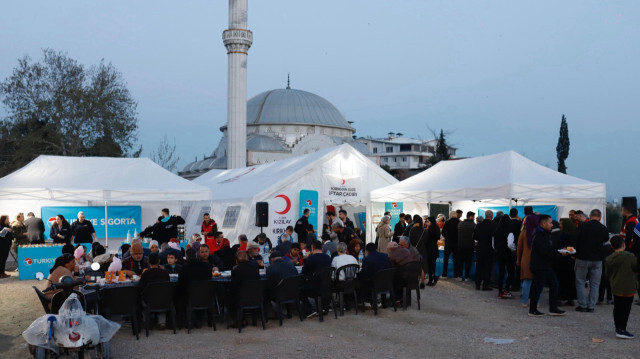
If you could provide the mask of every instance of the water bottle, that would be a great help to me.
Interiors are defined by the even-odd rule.
[[[126,243],[129,244],[131,243],[131,237],[130,230],[127,231]]]
[[[267,267],[268,267],[270,263],[269,260],[269,256],[267,255],[266,254],[263,258],[264,266]]]
[[[117,253],[117,257],[120,259],[122,259],[123,256],[122,249],[120,246]]]
[[[134,229],[133,239],[134,238],[138,238],[139,234],[138,235],[137,229]]]
[[[358,259],[359,263],[362,263],[364,257],[362,251],[360,251],[359,254]]]
[[[331,251],[329,250],[328,249],[326,253],[327,255],[327,256],[331,257]]]

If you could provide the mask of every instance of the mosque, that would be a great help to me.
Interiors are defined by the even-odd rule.
[[[246,137],[247,165],[256,165],[306,154],[345,143],[349,144],[367,156],[372,156],[368,146],[354,139],[355,128],[345,118],[337,108],[323,97],[306,91],[293,89],[289,85],[284,89],[276,89],[262,92],[247,101]],[[191,180],[212,169],[226,169],[228,161],[227,155],[228,143],[227,124],[219,128],[223,135],[218,146],[210,156],[187,164],[178,175]]]

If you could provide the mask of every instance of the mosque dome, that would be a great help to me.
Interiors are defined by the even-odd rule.
[[[337,108],[324,98],[309,92],[287,88],[271,90],[261,93],[251,98],[247,104],[247,124],[283,125],[288,124],[316,125],[354,130]]]

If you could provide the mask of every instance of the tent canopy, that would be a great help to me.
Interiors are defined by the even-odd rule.
[[[209,200],[211,191],[205,187],[182,178],[166,170],[147,158],[72,157],[41,155],[22,168],[0,179],[0,197],[4,200],[41,200],[82,201],[160,201],[183,200]]]
[[[372,191],[371,200],[376,202],[395,201],[406,201],[436,203],[440,202],[497,199],[515,199],[519,201],[560,198],[568,199],[597,198],[606,198],[606,184],[592,182],[560,173],[536,163],[513,151],[508,151],[492,155],[458,160],[442,161],[431,168],[402,182]]]

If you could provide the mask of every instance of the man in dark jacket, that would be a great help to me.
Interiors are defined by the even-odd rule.
[[[565,311],[559,309],[557,305],[558,282],[554,272],[554,262],[558,260],[561,256],[552,246],[552,241],[550,234],[553,225],[551,217],[547,215],[539,215],[539,225],[534,233],[532,243],[530,268],[533,275],[533,281],[529,297],[530,303],[529,316],[543,316],[544,314],[537,309],[538,304],[538,300],[545,284],[549,284],[549,315],[556,316],[564,315]],[[566,252],[561,255],[567,255]],[[597,289],[595,294],[598,294]]]
[[[353,222],[347,216],[347,211],[343,209],[340,209],[338,215],[345,227],[352,228],[350,229],[355,230],[355,227]]]
[[[469,280],[475,244],[473,237],[473,235],[475,228],[475,213],[470,211],[466,215],[466,219],[458,224],[458,257],[460,261],[459,272],[455,274],[459,281]]]
[[[338,237],[338,241],[348,244],[354,239],[359,239],[359,238],[353,229],[344,226],[339,222],[335,221],[331,227]]]
[[[317,272],[331,266],[331,257],[323,253],[322,244],[319,240],[312,243],[312,251],[308,258],[306,259],[305,264],[302,269],[302,273],[307,277],[307,281],[301,290],[301,298],[305,305],[306,313],[308,317],[318,313],[312,309],[312,305],[308,298],[310,296],[314,295],[323,283],[314,280],[313,275]]]
[[[521,229],[522,225],[522,221],[519,219],[518,212],[518,208],[511,208],[509,214],[511,219],[510,226],[510,233],[512,233],[514,237],[514,246],[516,249],[512,251],[512,261],[514,264],[514,276],[513,280],[511,284],[512,290],[516,291],[520,290],[520,267],[515,265],[517,261],[517,244]]]
[[[622,216],[623,224],[619,235],[625,239],[625,246],[627,251],[634,251],[635,246],[640,246],[640,242],[635,240],[640,237],[634,234],[635,227],[638,223],[637,214],[637,201],[629,201],[632,203],[627,203],[622,209]],[[630,198],[635,199],[635,196]]]
[[[360,271],[357,275],[357,277],[360,281],[364,283],[370,281],[373,277],[378,271],[390,268],[390,264],[388,255],[384,253],[377,252],[377,246],[373,243],[368,243],[365,247],[366,252],[366,256],[362,262],[362,267]]]
[[[399,242],[399,238],[404,232],[407,226],[407,223],[405,219],[405,214],[401,213],[399,217],[399,221],[395,224],[393,234],[392,240],[397,243]]]
[[[186,264],[180,269],[177,286],[176,285],[177,300],[178,322],[182,325],[186,325],[186,316],[187,296],[189,284],[194,281],[211,280],[212,278],[212,272],[209,264],[198,260],[198,254],[193,248],[189,248],[186,252]]]
[[[166,208],[162,210],[163,219],[160,222],[160,232],[157,239],[160,246],[163,243],[168,242],[172,239],[178,237],[178,225],[184,224],[185,222],[183,218],[179,216],[169,214],[169,209]]]
[[[269,258],[270,262],[270,266],[266,270],[266,274],[269,285],[269,288],[274,288],[279,284],[281,280],[286,278],[298,275],[298,272],[294,264],[289,261],[284,261],[282,253],[277,250],[271,252]]]
[[[310,215],[310,209],[306,208],[303,212],[303,216],[297,220],[294,229],[294,231],[297,235],[297,239],[299,243],[307,238],[307,228],[309,224],[308,219]]]
[[[453,257],[454,277],[458,277],[460,263],[458,256],[458,225],[460,222],[455,211],[451,211],[449,219],[445,223],[442,230],[442,235],[445,239],[444,258],[443,263],[442,278],[446,278],[448,275],[448,264],[450,255]]]
[[[45,229],[44,224],[41,218],[35,216],[33,212],[29,212],[27,215],[27,219],[24,222],[25,228],[26,226],[27,236],[31,244],[35,244],[44,243],[44,233]]]
[[[602,270],[603,252],[603,244],[608,241],[608,230],[601,222],[601,211],[597,209],[593,209],[590,213],[590,220],[579,225],[574,235],[575,242],[576,258],[575,268],[577,299],[578,305],[575,311],[582,312],[593,312],[597,301]],[[589,296],[587,297],[585,291],[585,285],[587,280],[589,280]]]
[[[493,235],[495,231],[495,223],[492,221],[493,217],[493,213],[490,209],[485,212],[485,219],[476,226],[473,234],[473,238],[478,244],[476,275],[476,290],[483,290],[488,291],[493,289],[490,285],[490,280],[494,254],[493,243]]]
[[[209,248],[207,244],[202,244],[199,248],[199,258],[201,262],[205,263],[209,266],[211,271],[221,271],[225,270],[224,264],[216,254],[210,254]]]

